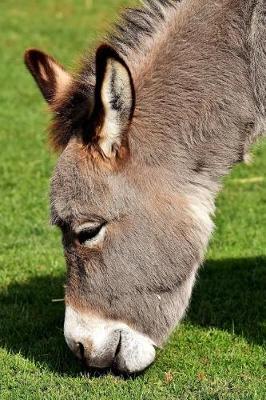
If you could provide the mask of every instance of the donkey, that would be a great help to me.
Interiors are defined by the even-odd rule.
[[[67,344],[77,357],[83,360],[88,367],[104,368],[114,367],[122,372],[133,373],[142,371],[154,361],[156,347],[161,347],[187,310],[198,269],[202,262],[212,231],[216,196],[220,189],[222,179],[235,164],[244,160],[251,144],[262,134],[265,127],[266,83],[266,0],[146,0],[141,8],[127,9],[113,30],[97,48],[94,55],[85,58],[78,73],[69,73],[52,57],[36,49],[25,51],[25,62],[52,111],[50,138],[52,146],[61,153],[51,182],[51,220],[61,229],[67,268],[64,333]]]

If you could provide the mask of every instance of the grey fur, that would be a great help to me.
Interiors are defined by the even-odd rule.
[[[185,0],[181,2],[149,0],[144,11],[129,11],[117,32],[108,39],[125,60],[132,74],[136,93],[136,106],[132,121],[127,133],[130,155],[122,169],[116,170],[97,168],[82,155],[84,151],[79,136],[74,134],[59,159],[52,182],[52,218],[62,226],[64,247],[68,266],[67,301],[75,307],[100,313],[110,318],[124,321],[150,336],[157,344],[162,344],[184,314],[189,302],[191,291],[197,271],[203,259],[212,229],[210,218],[214,211],[214,202],[221,185],[221,179],[237,163],[243,160],[251,142],[263,133],[265,113],[266,55],[265,1],[223,0]],[[73,239],[73,225],[94,218],[107,221],[107,235],[102,251],[91,251],[77,248]],[[88,93],[92,93],[94,65],[87,61],[77,79],[88,87]]]

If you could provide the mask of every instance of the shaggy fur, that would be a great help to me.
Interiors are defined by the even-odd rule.
[[[97,146],[97,125],[92,117],[95,113],[95,81],[98,77],[93,56],[86,59],[81,70],[59,101],[53,101],[54,121],[51,135],[55,147],[63,149],[53,178],[51,196],[53,221],[61,227],[68,268],[68,277],[66,289],[66,301],[76,309],[95,312],[112,319],[124,321],[148,335],[158,344],[162,344],[186,311],[197,271],[203,259],[211,232],[215,197],[220,187],[222,177],[237,163],[242,161],[251,143],[262,134],[265,124],[266,57],[265,0],[184,0],[180,2],[168,0],[147,0],[142,9],[128,10],[108,41],[127,66],[134,84],[135,108],[127,129],[123,131],[122,150],[111,160],[105,159]],[[92,250],[76,244],[72,226],[91,220],[106,222],[107,235],[101,250]]]

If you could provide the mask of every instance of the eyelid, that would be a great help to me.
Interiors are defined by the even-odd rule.
[[[88,230],[102,227],[107,223],[105,222],[98,222],[94,221],[96,222],[87,222],[81,225],[74,227],[74,231],[77,235],[78,234],[87,229]]]

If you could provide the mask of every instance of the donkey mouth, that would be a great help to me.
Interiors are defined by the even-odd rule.
[[[121,322],[103,319],[93,316],[79,313],[67,305],[65,319],[65,335],[66,341],[69,347],[87,368],[100,369],[111,368],[122,373],[131,374],[140,372],[147,368],[155,359],[155,343],[147,336],[131,328],[126,324]]]
[[[155,347],[142,341],[138,340],[132,336],[132,334],[126,331],[120,331],[116,349],[113,352],[113,356],[102,355],[102,359],[98,357],[94,358],[90,357],[86,359],[84,349],[82,352],[82,363],[85,369],[91,374],[91,373],[95,376],[105,374],[111,371],[116,375],[122,375],[126,376],[140,373],[150,366],[155,357]]]
[[[155,355],[155,343],[147,336],[133,329],[126,324],[122,322],[105,319],[95,315],[83,314],[74,310],[71,306],[67,306],[66,309],[64,331],[67,344],[74,353],[83,363],[86,367],[99,369],[112,368],[120,372],[129,374],[141,372],[145,369],[154,361]]]
[[[96,377],[100,377],[106,375],[111,372],[115,374],[113,375],[119,375],[123,373],[119,370],[119,368],[117,362],[117,357],[120,351],[121,347],[121,331],[119,334],[119,339],[117,347],[115,351],[114,358],[110,366],[102,368],[100,367],[91,366],[89,360],[86,360],[85,356],[84,355],[84,350],[82,353],[82,357],[81,362],[87,376],[92,377],[90,376]]]
[[[122,337],[122,333],[120,332],[118,344],[116,349],[114,358],[113,363],[113,367],[116,368],[117,358],[121,349]]]
[[[113,369],[117,372],[120,372],[128,374],[137,373],[141,372],[147,368],[154,361],[155,357],[155,345],[145,338],[141,335],[135,335],[135,332],[122,330],[120,336],[117,348],[115,353],[115,357],[112,364]]]

